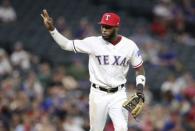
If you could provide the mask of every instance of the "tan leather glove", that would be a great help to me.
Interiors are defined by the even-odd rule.
[[[134,95],[130,97],[123,103],[123,107],[129,111],[132,115],[135,119],[138,115],[140,115],[143,109],[144,105],[144,95],[141,93],[135,93]]]

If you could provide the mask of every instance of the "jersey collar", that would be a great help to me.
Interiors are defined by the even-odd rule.
[[[119,35],[119,37],[118,35],[116,40],[111,42],[112,45],[116,45],[121,41],[122,37],[122,36]]]

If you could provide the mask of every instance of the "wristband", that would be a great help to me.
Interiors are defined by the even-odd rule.
[[[137,76],[136,77],[136,86],[140,84],[143,85],[144,88],[145,86],[146,79],[144,75],[139,75]]]

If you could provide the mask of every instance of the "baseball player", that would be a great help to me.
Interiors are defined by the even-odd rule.
[[[99,23],[101,27],[101,36],[96,36],[88,37],[82,40],[70,40],[58,32],[53,23],[53,19],[49,16],[47,11],[43,10],[41,14],[45,26],[48,30],[53,38],[60,47],[65,50],[69,51],[73,51],[76,53],[85,53],[89,55],[89,61],[88,65],[91,85],[89,97],[89,103],[90,125],[90,131],[103,131],[108,115],[109,115],[113,123],[115,131],[128,131],[128,110],[132,114],[131,116],[135,117],[140,114],[143,107],[144,99],[143,89],[144,89],[146,79],[143,66],[143,61],[139,50],[135,43],[131,40],[123,36],[118,34],[119,27],[120,23],[120,18],[117,14],[113,13],[104,13]],[[132,98],[130,99],[131,103],[126,102],[128,99],[125,85],[126,81],[126,76],[128,72],[130,63],[136,72],[136,93],[134,97],[132,103]],[[136,110],[133,108],[136,107]],[[137,101],[141,101],[137,103]]]

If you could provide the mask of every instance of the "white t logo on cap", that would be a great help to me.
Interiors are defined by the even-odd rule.
[[[104,20],[110,20],[108,19],[112,16],[108,15],[104,16],[107,18]]]

